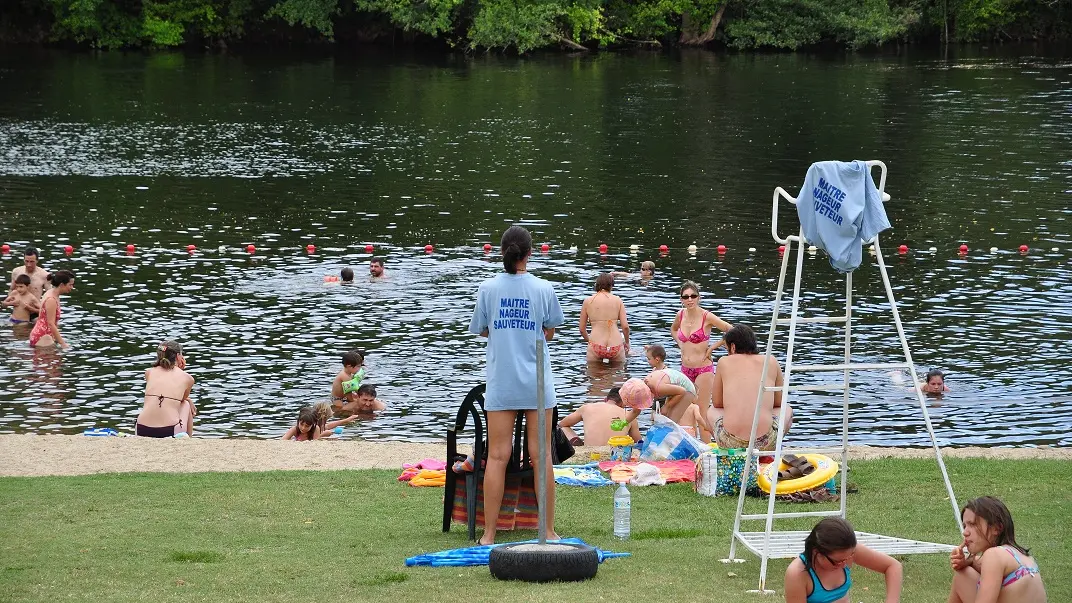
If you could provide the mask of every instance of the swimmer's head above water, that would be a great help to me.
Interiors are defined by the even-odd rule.
[[[648,260],[641,263],[640,268],[640,274],[641,278],[650,278],[654,276],[655,270],[655,265],[653,261]]]
[[[940,370],[936,369],[932,369],[925,375],[925,382],[921,387],[924,392],[928,394],[940,394],[950,390],[945,386],[944,379],[944,373]]]
[[[354,272],[351,268],[347,267],[341,270],[340,273],[341,281],[345,283],[352,283],[354,279]]]

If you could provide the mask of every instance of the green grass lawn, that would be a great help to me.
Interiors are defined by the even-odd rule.
[[[748,563],[726,566],[717,561],[727,554],[736,500],[699,497],[686,485],[633,489],[633,539],[619,543],[611,535],[613,489],[558,488],[558,531],[610,550],[633,552],[633,558],[607,560],[594,581],[576,584],[501,583],[491,578],[487,568],[405,568],[402,561],[411,555],[467,545],[463,526],[441,533],[441,488],[413,488],[395,481],[396,471],[341,471],[195,474],[114,474],[85,477],[0,479],[0,601],[309,601],[313,599],[359,601],[620,601],[624,600],[733,602],[764,599],[743,592],[757,586],[759,562],[745,550]],[[1019,540],[1037,555],[1052,603],[1072,601],[1072,544],[1068,540],[1072,497],[1068,484],[1054,477],[1069,475],[1069,463],[1060,461],[948,460],[959,500],[984,494],[1000,496],[1013,510]],[[859,530],[951,543],[959,536],[933,460],[882,460],[855,463],[849,478],[860,490],[849,498],[849,518]],[[945,555],[905,556],[905,602],[945,602],[950,575]],[[882,582],[874,575],[859,569],[854,574],[853,602],[882,602]],[[773,561],[767,586],[780,591],[786,561]],[[812,522],[778,522],[785,529],[808,529]],[[500,541],[533,537],[533,532],[504,533]],[[752,501],[751,511],[760,512],[766,502]]]

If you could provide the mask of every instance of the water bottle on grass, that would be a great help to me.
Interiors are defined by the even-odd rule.
[[[631,525],[631,496],[626,486],[625,482],[622,482],[614,495],[613,533],[615,537],[624,540],[629,538]]]

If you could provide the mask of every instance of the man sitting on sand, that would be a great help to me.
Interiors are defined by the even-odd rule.
[[[754,331],[746,325],[736,324],[724,335],[728,354],[719,359],[716,370],[709,418],[715,429],[713,441],[723,448],[747,448],[756,407],[760,378],[762,374],[765,356],[759,355]],[[773,418],[782,405],[782,392],[769,392],[764,394],[757,429],[756,449],[773,450],[777,440],[777,427]],[[779,386],[783,384],[783,375],[778,363],[772,356],[766,379],[766,386]],[[788,432],[792,422],[792,409],[785,403],[785,431]]]
[[[625,408],[619,393],[620,388],[616,387],[611,389],[604,401],[600,402],[583,404],[580,408],[561,420],[559,424],[565,434],[574,445],[607,446],[609,438],[615,435],[622,435],[622,432],[614,432],[611,428],[611,422],[616,419],[629,420],[628,429],[625,433],[638,442],[642,439],[635,416],[627,417],[628,412]],[[585,423],[585,437],[582,441],[571,428],[579,423]]]

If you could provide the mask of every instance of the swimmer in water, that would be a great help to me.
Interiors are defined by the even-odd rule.
[[[653,278],[655,271],[655,262],[648,260],[641,263],[639,273],[638,275],[640,280],[645,283]],[[633,273],[617,271],[610,273],[616,277],[630,277],[635,275]]]
[[[364,360],[364,353],[359,350],[352,350],[342,354],[342,360],[343,368],[336,376],[331,387],[331,402],[333,406],[338,407],[351,403],[356,403],[357,399],[357,392],[344,393],[343,383],[347,381],[351,381],[358,372],[362,369]]]
[[[926,374],[924,382],[920,383],[921,390],[929,397],[941,398],[944,393],[951,390],[945,385],[944,374],[941,370],[933,369]]]
[[[346,267],[341,270],[340,273],[341,283],[346,284],[352,284],[354,280],[354,272],[352,268]]]
[[[363,384],[357,391],[353,402],[348,402],[337,410],[341,412],[358,413],[369,413],[384,410],[387,406],[383,401],[376,398],[377,392],[375,388],[372,384]]]

